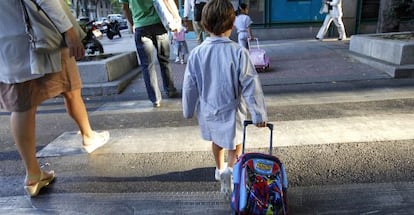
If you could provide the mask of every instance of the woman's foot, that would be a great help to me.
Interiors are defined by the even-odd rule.
[[[44,172],[46,171],[41,171],[40,176],[28,176],[25,181],[26,185],[25,184],[24,188],[27,194],[31,197],[37,196],[40,190],[50,184],[55,178],[55,173],[52,169],[52,171]]]
[[[94,130],[94,134],[92,137],[83,139],[83,148],[89,153],[91,153],[108,142],[110,136],[108,131],[96,132]]]

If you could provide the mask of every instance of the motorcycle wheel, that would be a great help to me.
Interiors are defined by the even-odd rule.
[[[107,35],[107,37],[111,40],[112,40],[114,35],[113,34],[110,30],[108,30]]]
[[[98,54],[102,54],[104,53],[104,49],[103,46],[100,41],[95,39],[94,42],[94,51],[98,51],[100,53]]]

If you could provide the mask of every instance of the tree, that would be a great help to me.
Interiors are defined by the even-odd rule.
[[[121,13],[122,11],[122,7],[120,6],[122,6],[120,2],[118,1],[120,0],[110,0],[110,2],[113,8],[114,13]]]
[[[378,18],[377,29],[377,33],[398,32],[399,30],[401,19],[404,15],[409,15],[413,16],[414,12],[414,0],[380,0],[380,6]]]

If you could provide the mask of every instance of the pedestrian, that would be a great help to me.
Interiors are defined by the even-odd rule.
[[[221,191],[225,197],[229,197],[232,191],[232,168],[237,158],[241,153],[242,122],[247,118],[247,110],[249,110],[252,120],[258,127],[266,127],[267,115],[263,93],[259,77],[251,61],[247,50],[231,40],[230,36],[235,18],[235,12],[229,0],[210,0],[203,10],[203,18],[202,23],[210,35],[202,44],[194,48],[190,53],[184,75],[182,101],[184,118],[192,118],[196,111],[202,138],[212,142],[212,151],[216,165],[215,179],[221,181]],[[225,167],[224,156],[225,149],[228,151],[227,167]]]
[[[344,25],[342,19],[343,14],[342,9],[342,0],[323,0],[321,4],[327,4],[328,8],[328,12],[326,15],[324,22],[315,38],[315,39],[319,40],[323,40],[324,37],[327,32],[332,21],[333,21],[336,27],[337,27],[338,33],[339,35],[338,40],[344,40],[347,38]]]
[[[151,101],[154,107],[160,107],[160,104],[162,97],[158,84],[157,74],[155,69],[156,59],[154,56],[155,51],[159,63],[163,86],[166,96],[172,98],[177,96],[177,91],[174,85],[171,66],[169,58],[170,56],[170,45],[168,33],[162,23],[153,4],[153,0],[120,0],[123,5],[123,10],[128,22],[133,23],[135,34],[135,43],[146,88],[149,100]]]
[[[238,12],[235,19],[234,25],[236,29],[238,37],[238,42],[240,46],[247,48],[245,49],[249,49],[249,41],[247,41],[253,38],[253,36],[252,31],[250,27],[253,22],[249,16],[248,13],[248,5],[244,3],[241,3],[238,8]]]
[[[38,53],[31,48],[25,29],[21,0],[12,1],[0,1],[0,19],[0,29],[8,29],[0,32],[0,66],[0,108],[11,112],[10,119],[11,130],[18,151],[24,163],[26,175],[24,182],[24,188],[29,196],[37,196],[40,190],[54,180],[56,172],[42,170],[36,157],[36,141],[35,126],[36,111],[39,104],[48,99],[62,94],[68,114],[72,117],[79,127],[83,142],[83,147],[89,154],[107,142],[110,134],[106,131],[100,133],[93,131],[90,125],[85,105],[81,96],[81,81],[75,58],[83,57],[85,52],[80,39],[68,17],[65,13],[59,1],[43,1],[43,9],[49,16],[59,30],[64,36],[66,47],[52,53]]]
[[[194,13],[193,14],[192,21],[194,32],[195,33],[198,44],[201,44],[208,35],[201,23],[202,16],[202,12],[203,8],[208,1],[209,0],[185,0],[184,3],[183,19],[186,21],[189,19],[190,12]]]
[[[178,31],[176,31],[172,32],[172,38],[171,43],[173,44],[174,48],[174,52],[176,56],[175,62],[177,63],[179,62],[182,64],[186,63],[185,62],[185,56],[189,53],[187,43],[185,38],[185,34],[187,31],[187,29],[185,25],[185,22],[183,21],[181,29]]]

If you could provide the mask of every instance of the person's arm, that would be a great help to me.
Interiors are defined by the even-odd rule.
[[[259,77],[253,64],[250,59],[248,50],[243,48],[239,51],[240,61],[240,71],[239,82],[241,85],[241,93],[246,103],[248,109],[250,113],[251,118],[254,124],[258,127],[264,127],[268,119],[264,96],[261,83]]]
[[[340,0],[331,0],[333,1],[328,1],[328,4],[332,6],[334,6],[338,5],[339,1]]]
[[[67,47],[69,48],[70,56],[74,56],[76,58],[74,59],[79,59],[83,57],[85,54],[85,50],[83,45],[79,37],[77,32],[76,32],[75,28],[72,27],[64,33],[64,36]]]
[[[124,14],[129,23],[132,25],[132,30],[135,31],[133,20],[131,12],[129,8],[129,4],[124,2],[122,2],[122,8],[124,12]]]
[[[52,0],[54,1],[48,0],[35,0],[35,1],[45,12],[55,25],[60,32],[63,33],[72,28],[72,24],[69,19],[64,12],[62,8],[60,0]]]
[[[47,0],[36,0],[36,1],[50,18],[56,26],[59,31],[64,34],[65,43],[69,50],[70,56],[74,56],[77,60],[84,56],[85,52],[84,47],[78,35],[76,30],[73,26],[69,18],[64,11],[62,7],[64,2],[61,2],[61,0],[45,1]]]
[[[170,23],[169,26],[170,27],[172,32],[176,32],[180,30],[181,24],[181,18],[176,9],[174,9],[172,5],[170,5],[168,0],[164,0],[164,3],[167,9],[173,17],[174,21],[179,20],[179,23]],[[180,25],[175,25],[178,24]]]
[[[191,1],[193,0],[184,0],[184,6],[183,17],[186,21],[188,19],[191,8]]]
[[[198,89],[194,72],[196,68],[194,66],[195,63],[192,63],[192,59],[194,58],[194,53],[190,53],[187,64],[184,74],[183,84],[182,91],[182,99],[183,117],[186,118],[192,118],[197,108],[197,105],[199,101],[199,96]]]
[[[250,39],[253,39],[253,35],[252,31],[251,26],[253,22],[249,16],[248,17],[248,23],[249,21],[248,31]]]

